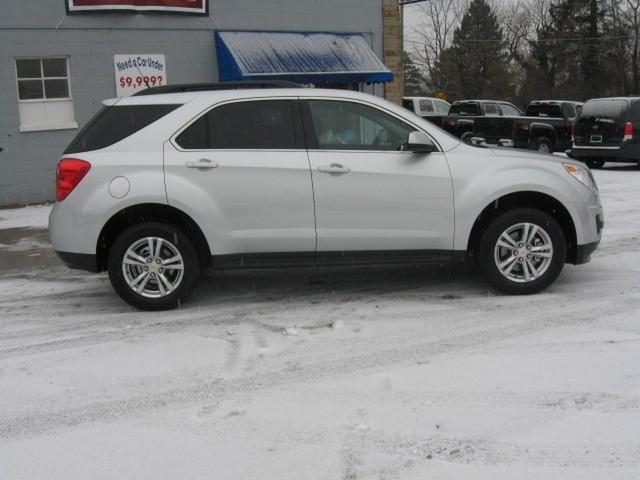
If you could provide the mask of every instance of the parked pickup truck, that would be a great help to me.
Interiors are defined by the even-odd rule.
[[[442,118],[440,126],[444,129],[468,143],[486,143],[504,145],[509,145],[512,137],[513,117],[518,117],[522,115],[522,111],[514,105],[505,101],[483,100],[465,100],[453,102],[449,110],[449,114]]]
[[[531,102],[526,111],[524,117],[514,119],[513,128],[513,143],[516,148],[526,148],[546,153],[558,151],[563,152],[572,147],[572,131],[583,104],[579,102],[569,101],[544,100]]]
[[[450,113],[455,110],[456,104],[451,107],[449,117],[442,120],[444,128],[469,143],[496,145],[536,150],[547,153],[558,151],[566,151],[572,147],[572,129],[583,103],[570,101],[548,100],[538,100],[530,103],[523,116],[515,114],[508,116],[504,114],[500,115],[486,114],[478,116],[463,116],[457,117]],[[464,107],[467,108],[468,102],[464,102]]]
[[[402,106],[407,109],[436,125],[441,126],[442,118],[448,114],[450,106],[448,102],[437,98],[429,97],[403,97]]]

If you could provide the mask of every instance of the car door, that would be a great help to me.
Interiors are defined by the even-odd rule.
[[[212,245],[214,256],[241,253],[307,252],[313,258],[316,243],[313,198],[308,159],[305,147],[298,104],[294,99],[276,99],[237,100],[216,106],[186,126],[165,144],[164,159],[167,196],[170,204],[193,210]]]
[[[418,154],[402,150],[411,132],[419,129],[399,117],[376,106],[357,101],[333,99],[312,99],[302,102],[314,191],[319,259],[324,252],[423,251],[452,249],[454,220],[452,184],[445,155],[440,151],[427,154]]]

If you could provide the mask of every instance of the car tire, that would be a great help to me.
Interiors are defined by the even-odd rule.
[[[552,154],[554,151],[553,143],[546,137],[540,137],[535,139],[532,145],[532,149],[538,152]]]
[[[460,138],[462,142],[470,145],[472,144],[471,139],[473,138],[474,134],[473,132],[468,131],[464,133],[463,133],[461,137]]]
[[[195,288],[200,272],[198,254],[193,244],[183,232],[168,224],[152,222],[133,226],[125,230],[117,237],[110,250],[108,258],[108,273],[113,288],[124,301],[137,309],[149,311],[167,310],[178,307],[185,301]]]
[[[540,292],[553,283],[560,273],[564,265],[567,253],[566,239],[563,230],[555,219],[547,213],[533,208],[515,208],[499,215],[489,223],[480,237],[476,252],[478,264],[490,285],[500,292],[512,295],[526,295]],[[526,233],[529,237],[527,242],[523,237]]]
[[[590,169],[599,169],[603,167],[605,163],[605,160],[599,159],[588,159],[584,161]]]

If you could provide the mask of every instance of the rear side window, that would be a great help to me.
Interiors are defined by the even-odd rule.
[[[198,119],[176,138],[176,142],[181,148],[190,150],[231,149],[297,149],[297,144],[294,123],[293,102],[286,100],[270,100],[268,101],[252,101],[227,104],[213,109]]]
[[[175,104],[169,105],[150,105],[116,106],[103,107],[86,125],[78,134],[65,151],[65,154],[77,153],[102,149],[114,144],[124,139],[155,122],[180,106]]]
[[[562,118],[563,118],[563,114],[562,109],[560,105],[544,104],[536,104],[528,107],[525,116],[534,117]]]
[[[477,104],[473,103],[462,103],[458,104],[455,104],[450,107],[449,111],[449,115],[457,115],[466,116],[475,115],[479,115],[479,109]]]

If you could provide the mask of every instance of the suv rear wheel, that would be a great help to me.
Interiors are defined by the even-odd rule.
[[[196,284],[199,274],[198,255],[193,245],[181,231],[170,225],[153,222],[130,227],[117,237],[110,251],[108,262],[108,274],[113,287],[123,300],[140,310],[164,310],[177,307],[189,296]]]
[[[509,294],[532,294],[543,290],[555,280],[563,268],[566,257],[566,243],[563,230],[552,216],[540,210],[528,208],[516,208],[500,215],[489,224],[480,239],[477,251],[479,265],[490,284],[499,291]]]

